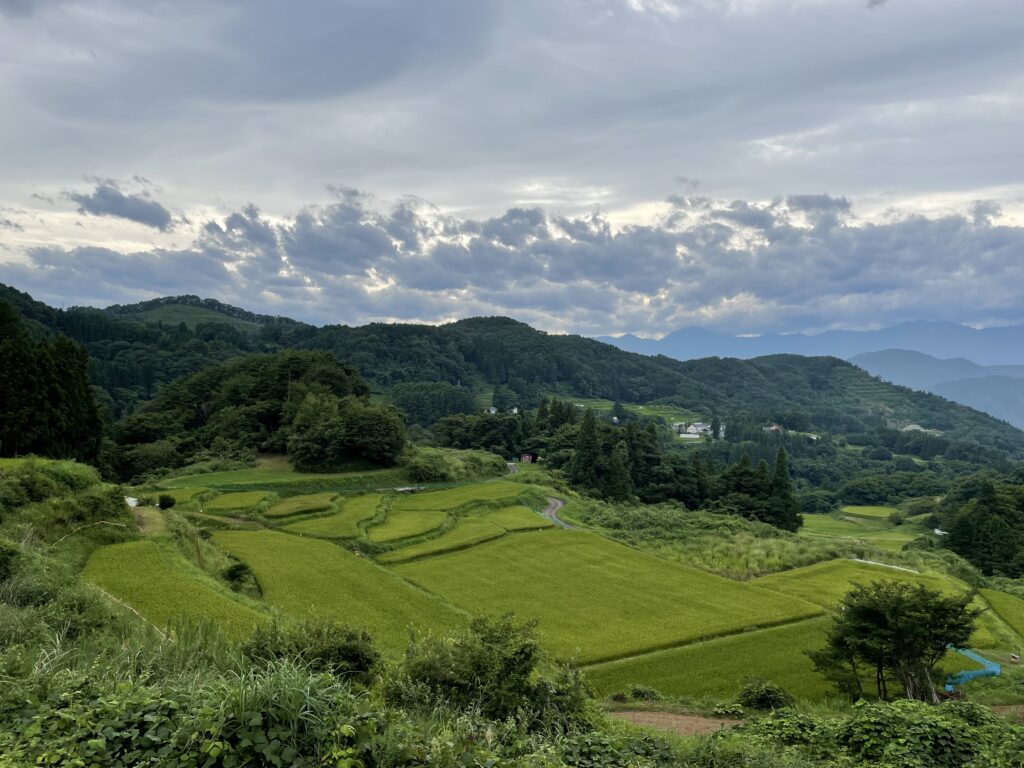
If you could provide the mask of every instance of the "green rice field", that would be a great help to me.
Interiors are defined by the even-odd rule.
[[[851,516],[878,519],[886,519],[892,514],[899,511],[897,508],[890,506],[866,506],[852,505],[842,507],[841,511],[845,514]]]
[[[343,503],[341,511],[333,514],[302,521],[285,526],[284,530],[310,536],[333,539],[357,538],[359,531],[359,523],[374,517],[382,497],[380,494],[368,494],[347,500]]]
[[[922,585],[932,589],[948,593],[961,590],[959,586],[944,578],[928,574],[917,574],[880,565],[875,565],[849,560],[832,560],[761,577],[750,582],[759,586],[798,597],[831,610],[835,608],[855,583],[868,584],[874,581],[893,580]]]
[[[430,630],[446,630],[463,624],[465,619],[443,602],[409,585],[372,562],[326,541],[267,531],[221,531],[214,534],[215,543],[249,566],[261,587],[265,601],[289,615],[328,615],[358,627],[365,627],[383,649],[397,653],[405,648],[411,625]]]
[[[175,499],[176,504],[184,504],[205,493],[211,493],[210,489],[205,487],[180,487],[182,488],[164,489],[160,490],[157,494],[149,494],[150,496],[169,495]]]
[[[273,518],[290,516],[302,513],[321,511],[329,509],[337,494],[329,492],[288,497],[276,503],[265,512],[265,516]]]
[[[511,506],[485,513],[481,518],[508,531],[532,530],[552,527],[554,523],[525,506]]]
[[[150,541],[136,541],[105,546],[93,553],[85,567],[85,578],[132,607],[158,628],[166,629],[175,618],[197,619],[210,618],[229,636],[243,637],[265,618],[262,614],[208,585],[164,555],[157,544]]]
[[[247,491],[223,494],[203,503],[202,510],[208,512],[251,511],[270,496],[267,491]]]
[[[408,510],[402,511],[391,508],[385,521],[368,529],[367,536],[372,542],[383,543],[390,542],[425,534],[437,529],[443,525],[447,517],[447,512],[443,510]]]
[[[453,550],[461,549],[505,535],[506,529],[495,524],[482,517],[471,517],[460,520],[456,527],[435,538],[380,555],[377,560],[384,563],[394,563],[408,561]]]
[[[1024,600],[1008,594],[989,589],[983,589],[978,592],[991,607],[998,617],[1004,621],[1019,637],[1024,638]]]
[[[448,489],[410,494],[399,497],[392,503],[392,509],[399,510],[433,511],[452,510],[476,502],[486,502],[516,499],[528,489],[522,484],[500,480]]]
[[[755,677],[770,680],[800,699],[820,699],[832,693],[828,680],[815,671],[806,651],[823,648],[829,621],[823,617],[786,625],[730,636],[589,667],[584,672],[600,694],[606,695],[626,689],[631,684],[649,685],[665,695],[730,699],[738,693],[746,678]]]
[[[512,611],[522,618],[538,617],[543,645],[560,658],[576,657],[583,662],[595,662],[821,614],[823,609],[809,602],[671,563],[585,531],[548,530],[503,537],[465,550],[394,566],[395,573],[473,613],[493,614]]]

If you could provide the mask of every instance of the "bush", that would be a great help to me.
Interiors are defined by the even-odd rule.
[[[630,698],[636,701],[659,701],[663,699],[662,693],[652,687],[634,684],[628,690],[628,694]]]
[[[520,624],[509,614],[499,619],[476,618],[462,634],[451,638],[419,637],[411,641],[402,665],[386,686],[386,695],[391,704],[432,710],[440,701],[457,710],[479,712],[482,716],[497,720],[513,718],[534,730],[563,730],[590,720],[588,691],[577,671],[562,667],[554,678],[539,675],[538,668],[542,659],[536,636],[536,622]]]
[[[174,507],[176,503],[176,499],[172,496],[168,494],[160,494],[158,498],[158,505],[159,509],[164,510]]]
[[[369,684],[380,657],[368,632],[331,620],[311,618],[287,625],[277,623],[260,626],[242,646],[242,652],[249,660],[266,662],[285,659],[306,663],[313,671],[324,672],[365,684]]]
[[[745,708],[765,711],[781,709],[791,706],[793,702],[792,696],[781,687],[771,682],[755,678],[746,680],[737,698],[737,702]]]

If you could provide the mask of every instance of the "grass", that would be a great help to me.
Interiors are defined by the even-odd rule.
[[[980,589],[980,594],[988,603],[996,614],[1001,619],[1020,637],[1024,639],[1024,601],[1009,594],[989,589]]]
[[[803,601],[678,565],[582,531],[549,530],[500,538],[462,551],[395,566],[396,573],[472,612],[490,614],[514,611],[522,618],[537,617],[544,646],[563,659],[577,655],[582,662],[596,662],[747,629],[821,614],[822,609]]]
[[[406,647],[410,626],[431,630],[445,630],[462,624],[464,619],[444,603],[409,585],[368,560],[325,541],[266,531],[222,531],[214,534],[214,541],[251,568],[268,603],[291,615],[329,615],[355,626],[367,628],[381,648],[398,653]]]
[[[371,541],[379,543],[386,543],[429,533],[444,524],[448,513],[442,510],[410,510],[400,511],[393,508],[389,511],[387,519],[381,524],[368,528],[367,535]]]
[[[629,413],[639,416],[644,416],[663,419],[670,424],[674,422],[691,422],[703,420],[703,417],[699,413],[675,406],[660,404],[646,404],[642,405],[623,403],[624,409]],[[584,398],[573,396],[568,398],[573,403],[593,410],[598,414],[605,414],[613,409],[614,401],[596,398]]]
[[[845,538],[862,538],[868,534],[877,532],[884,529],[879,523],[865,519],[864,520],[842,519],[827,515],[804,515],[804,521],[800,534],[834,536]]]
[[[287,498],[275,504],[264,513],[266,517],[276,518],[289,516],[307,512],[321,511],[329,509],[337,494],[330,492],[295,496]]]
[[[181,323],[194,330],[199,323],[211,323],[228,324],[243,332],[252,333],[259,331],[258,324],[229,316],[203,307],[177,304],[168,304],[138,313],[133,316],[148,322],[161,322],[175,327]]]
[[[483,519],[508,531],[534,530],[552,527],[554,523],[525,506],[509,506],[483,514]]]
[[[888,506],[864,506],[854,505],[852,506],[844,506],[841,510],[844,514],[856,517],[860,517],[876,519],[887,519],[890,515],[899,511],[896,507]]]
[[[392,509],[399,510],[432,511],[451,510],[476,502],[487,502],[516,499],[528,489],[522,484],[501,480],[484,483],[480,483],[442,490],[410,494],[396,499],[392,505]]]
[[[265,491],[246,491],[223,494],[205,502],[202,506],[202,510],[206,512],[213,512],[248,511],[254,509],[268,497],[269,493]]]
[[[166,629],[175,618],[197,619],[210,618],[231,637],[241,638],[265,618],[262,614],[206,584],[182,567],[174,565],[155,543],[147,540],[110,545],[100,548],[90,557],[84,572],[86,579],[135,609],[147,620],[161,629]]]
[[[732,699],[740,690],[746,678],[757,677],[775,682],[797,698],[808,700],[822,699],[833,692],[828,682],[815,670],[805,652],[823,647],[829,620],[820,618],[718,639],[590,667],[585,670],[588,678],[600,694],[605,695],[624,690],[631,684],[647,685],[670,696],[709,697],[721,700]]]
[[[330,515],[302,521],[285,526],[284,530],[291,532],[322,538],[335,539],[356,538],[359,533],[359,523],[374,517],[382,497],[380,494],[367,494],[347,500],[343,503],[341,511]]]
[[[837,606],[844,595],[852,589],[855,583],[868,584],[874,581],[893,580],[923,585],[931,589],[947,593],[961,591],[952,581],[935,575],[913,573],[883,566],[857,562],[852,560],[833,560],[754,579],[752,583],[776,591],[798,597],[831,610]]]
[[[404,562],[454,550],[463,549],[505,535],[506,529],[495,524],[482,517],[463,518],[455,528],[435,538],[405,547],[399,550],[386,553],[378,557],[379,561],[385,563]]]

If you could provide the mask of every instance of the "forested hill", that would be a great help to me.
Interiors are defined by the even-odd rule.
[[[108,393],[113,412],[119,417],[151,397],[161,385],[237,355],[293,349],[325,350],[356,369],[375,391],[386,394],[399,384],[440,381],[494,402],[534,407],[545,394],[602,398],[630,403],[661,401],[706,415],[765,422],[776,421],[794,430],[812,429],[844,434],[861,433],[880,427],[899,429],[914,425],[941,433],[943,438],[970,442],[1024,456],[1024,432],[988,416],[935,396],[888,384],[839,359],[780,355],[746,360],[711,358],[684,362],[626,352],[598,341],[577,336],[547,334],[509,318],[473,318],[441,326],[386,324],[316,327],[280,318],[271,318],[195,297],[163,299],[128,307],[53,309],[15,290],[0,285],[0,299],[8,302],[41,333],[61,332],[82,343],[89,354],[92,379]]]

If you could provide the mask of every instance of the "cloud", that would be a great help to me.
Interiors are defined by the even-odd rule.
[[[171,212],[157,201],[150,199],[148,193],[134,194],[126,194],[121,188],[120,184],[112,180],[99,180],[91,193],[68,192],[65,197],[78,204],[79,213],[100,216],[109,216],[125,219],[166,232],[172,228],[173,221]]]
[[[380,320],[438,322],[476,314],[509,314],[549,330],[593,334],[626,332],[659,333],[694,323],[736,333],[875,326],[910,319],[941,319],[975,323],[1024,322],[1024,227],[999,224],[999,208],[987,203],[933,217],[905,213],[882,221],[862,221],[848,199],[823,195],[793,195],[766,202],[673,197],[669,214],[647,224],[615,228],[599,211],[572,218],[537,208],[512,208],[500,216],[479,219],[446,215],[425,201],[404,199],[383,209],[355,190],[345,190],[327,205],[309,206],[283,220],[267,218],[254,204],[200,225],[192,243],[181,249],[153,248],[124,253],[105,247],[36,247],[27,251],[28,264],[5,264],[5,275],[19,287],[60,303],[118,303],[160,295],[198,293],[271,314],[285,314],[313,322],[355,324]]]

